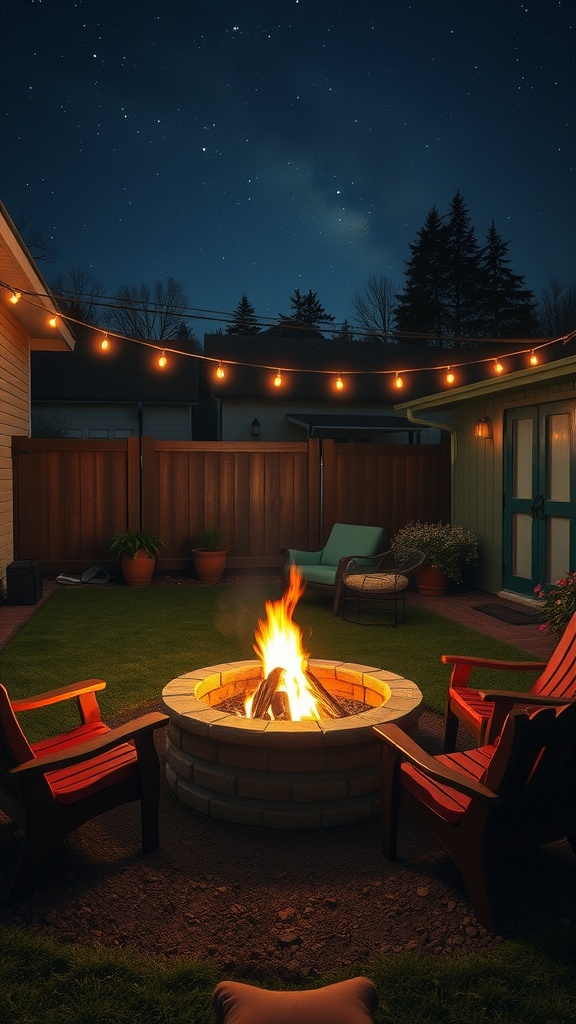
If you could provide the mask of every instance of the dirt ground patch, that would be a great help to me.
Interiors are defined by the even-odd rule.
[[[247,979],[268,972],[306,978],[369,961],[378,954],[408,950],[448,955],[455,950],[487,948],[503,940],[478,926],[457,872],[435,839],[405,819],[401,824],[398,862],[388,863],[380,853],[379,820],[317,832],[287,832],[238,826],[206,818],[175,801],[162,775],[161,812],[161,849],[144,857],[140,854],[138,806],[134,805],[111,812],[80,828],[66,843],[31,895],[15,906],[0,908],[0,923],[69,943],[133,948],[156,958],[209,958],[226,971]],[[492,872],[504,937],[516,938],[525,930],[549,926],[559,928],[576,920],[573,854],[565,841],[498,864]],[[18,834],[0,814],[0,886],[4,889],[18,852]],[[425,712],[421,720],[421,741],[431,751],[439,749],[440,719]]]

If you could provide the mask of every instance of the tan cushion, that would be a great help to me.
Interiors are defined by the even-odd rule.
[[[216,1017],[217,1024],[371,1024],[377,1004],[377,993],[374,983],[366,977],[358,977],[317,989],[302,991],[273,991],[259,988],[239,982],[225,981],[218,984],[213,993],[212,1004]]]
[[[361,591],[386,592],[403,591],[408,585],[409,581],[406,576],[374,572],[365,574],[354,574],[349,576],[345,576],[345,586],[351,589]]]

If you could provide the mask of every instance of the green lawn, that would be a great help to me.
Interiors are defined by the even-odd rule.
[[[280,596],[268,586],[199,588],[75,588],[59,590],[0,653],[0,677],[13,696],[29,694],[91,676],[103,677],[109,685],[100,700],[105,717],[156,699],[166,681],[195,667],[251,657],[255,622],[263,615],[265,598]],[[125,1024],[126,1020],[151,1024],[214,1024],[209,995],[219,978],[213,965],[187,962],[157,963],[126,951],[81,949],[35,938],[22,930],[0,929],[0,1019],[3,1024]],[[355,972],[373,977],[380,994],[377,1024],[560,1024],[576,1018],[576,928],[568,925],[555,934],[537,932],[487,951],[441,956],[398,954],[357,965]],[[329,602],[305,593],[295,614],[312,657],[348,660],[394,670],[418,683],[428,707],[442,712],[448,669],[440,663],[440,653],[462,653],[530,660],[528,655],[420,608],[410,606],[407,623],[395,629],[354,625],[333,617]],[[61,707],[25,717],[35,737],[60,725]],[[528,688],[533,676],[519,673],[498,682],[507,688]],[[286,978],[261,978],[262,985],[290,986]],[[344,978],[342,973],[314,981],[314,985]],[[478,680],[493,686],[498,680],[486,675]]]
[[[99,700],[105,716],[137,707],[158,697],[167,681],[196,667],[255,657],[252,644],[257,620],[264,615],[264,600],[280,596],[281,587],[267,586],[136,588],[74,588],[58,590],[0,654],[0,676],[12,696],[27,695],[87,677],[105,678],[108,687]],[[441,653],[463,653],[531,661],[529,655],[417,606],[409,607],[407,622],[395,628],[352,624],[332,616],[330,601],[305,592],[295,612],[310,657],[344,660],[392,670],[414,681],[423,692],[425,705],[442,713],[449,670],[440,661]],[[532,673],[502,674],[478,673],[478,682],[493,687],[527,689],[534,677]],[[26,728],[34,736],[60,720],[62,706],[41,712],[41,723],[27,715]]]

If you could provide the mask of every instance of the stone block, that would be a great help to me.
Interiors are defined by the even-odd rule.
[[[196,764],[194,765],[193,778],[194,783],[204,789],[217,793],[232,795],[236,792],[236,779],[233,773],[218,770]]]

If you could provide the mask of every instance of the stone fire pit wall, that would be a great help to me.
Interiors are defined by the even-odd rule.
[[[229,822],[283,829],[314,829],[344,825],[379,815],[382,744],[372,736],[372,726],[394,721],[411,734],[415,733],[423,695],[414,683],[386,670],[335,661],[310,660],[311,669],[336,698],[348,698],[371,705],[370,709],[344,718],[299,722],[280,722],[249,719],[219,710],[217,705],[228,698],[253,691],[261,679],[261,666],[256,660],[201,668],[173,679],[163,690],[163,705],[170,718],[167,736],[167,779],[174,796],[198,812]]]

